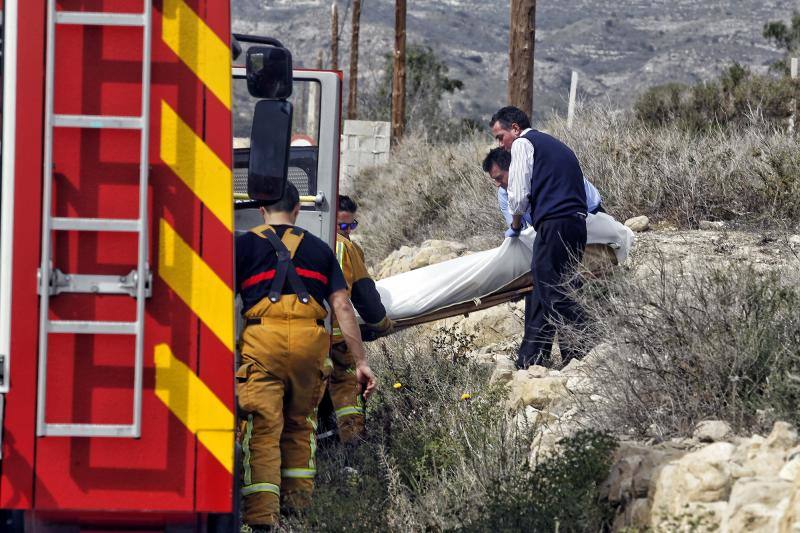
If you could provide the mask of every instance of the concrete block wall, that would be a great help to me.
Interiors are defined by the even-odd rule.
[[[347,193],[352,177],[365,168],[380,165],[388,162],[390,153],[390,122],[377,121],[345,120],[341,143],[340,176],[340,190]]]

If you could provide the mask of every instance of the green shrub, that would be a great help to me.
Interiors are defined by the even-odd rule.
[[[757,115],[774,127],[784,127],[792,111],[792,102],[800,93],[797,82],[787,77],[756,76],[738,64],[734,64],[717,80],[698,83],[692,86],[674,83],[653,87],[644,92],[635,103],[634,110],[637,118],[649,126],[659,126],[676,125],[690,131],[705,131],[730,125],[740,126],[751,122],[753,115]]]
[[[615,431],[643,435],[656,431],[665,435],[689,435],[697,422],[708,419],[724,419],[741,431],[767,431],[777,419],[799,424],[800,377],[800,292],[795,284],[776,272],[762,272],[750,266],[730,265],[694,265],[691,271],[663,264],[631,269],[619,277],[590,281],[582,294],[596,337],[588,339],[587,347],[602,339],[610,339],[617,349],[606,354],[592,369],[597,394],[602,400],[587,411],[599,426]]]
[[[492,532],[497,531],[556,531],[573,532],[596,531],[609,526],[613,516],[611,508],[599,499],[598,486],[608,477],[613,452],[617,446],[616,439],[604,433],[587,430],[560,441],[556,455],[543,461],[531,470],[522,469],[509,476],[492,479],[496,490],[491,490],[482,504],[478,513],[479,519],[467,525],[464,531]]]
[[[381,383],[378,394],[368,404],[367,422],[370,435],[357,449],[336,446],[319,451],[317,485],[312,506],[304,516],[288,520],[285,526],[293,530],[328,531],[490,531],[498,519],[507,532],[515,523],[524,530],[550,529],[558,521],[562,531],[598,530],[607,519],[608,508],[597,499],[597,484],[607,476],[613,441],[600,433],[583,433],[561,442],[557,450],[532,470],[529,460],[535,427],[519,421],[506,409],[507,387],[488,385],[488,370],[462,357],[454,360],[436,353],[426,341],[403,334],[377,342],[369,354]]]

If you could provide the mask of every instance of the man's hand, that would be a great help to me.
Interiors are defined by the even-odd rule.
[[[362,386],[363,394],[365,400],[369,398],[377,387],[377,381],[374,374],[366,362],[362,362],[356,365],[356,375],[358,383]]]
[[[514,228],[510,227],[505,231],[505,236],[511,238],[517,238],[519,237],[521,232],[521,228],[515,230]]]

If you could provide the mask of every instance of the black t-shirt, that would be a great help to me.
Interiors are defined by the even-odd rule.
[[[267,239],[260,237],[250,231],[236,238],[236,291],[242,295],[244,313],[268,295],[273,280],[274,272],[278,262],[276,252]],[[322,306],[331,293],[347,288],[343,274],[334,253],[326,243],[309,232],[303,231],[304,236],[292,261],[310,295]],[[280,238],[292,226],[284,225],[272,226]],[[287,278],[281,294],[295,294]]]

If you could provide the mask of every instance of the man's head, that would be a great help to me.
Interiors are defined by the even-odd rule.
[[[508,184],[508,177],[511,160],[511,153],[500,147],[496,147],[489,151],[482,164],[483,170],[488,173],[495,187],[500,187],[507,190]]]
[[[268,205],[264,204],[260,208],[261,213],[265,220],[271,217],[283,215],[287,217],[291,224],[295,223],[300,210],[300,198],[298,190],[292,183],[287,181],[283,196],[279,201]]]
[[[357,204],[348,195],[340,195],[338,203],[337,220],[337,230],[345,237],[350,238],[350,232],[356,228],[359,222],[355,219],[355,214],[357,210]]]
[[[529,118],[525,112],[512,106],[502,108],[493,115],[490,121],[490,126],[494,137],[498,142],[499,146],[510,152],[512,143],[517,139],[524,130],[531,127]]]

